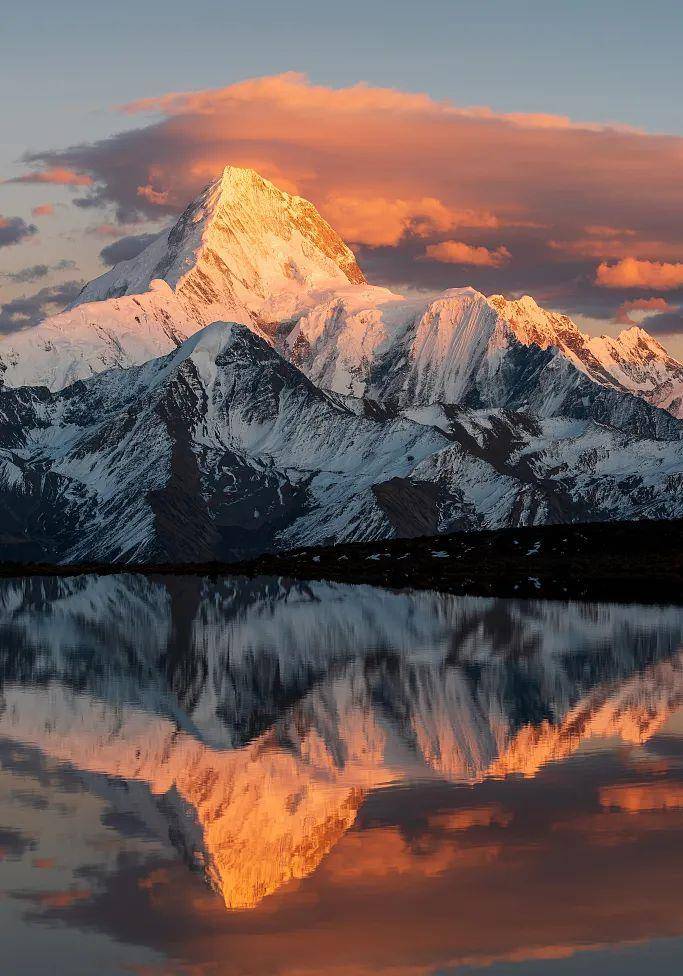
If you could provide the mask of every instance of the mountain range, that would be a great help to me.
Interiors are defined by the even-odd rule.
[[[307,201],[281,191],[252,171],[230,167],[185,210],[180,219],[139,254],[86,285],[73,306],[33,327],[0,339],[0,496],[5,515],[0,533],[0,557],[13,560],[190,561],[239,558],[269,549],[543,522],[680,517],[683,512],[683,368],[657,341],[636,326],[615,337],[590,338],[565,316],[544,310],[531,298],[487,297],[466,286],[429,297],[407,298],[367,283],[350,249]]]

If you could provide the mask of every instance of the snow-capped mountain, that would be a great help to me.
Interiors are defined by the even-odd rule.
[[[582,332],[569,317],[543,309],[529,295],[517,300],[508,300],[501,296],[492,296],[491,301],[509,323],[519,341],[526,345],[537,345],[542,348],[556,347],[593,381],[620,391],[626,390],[643,397],[654,405],[668,410],[678,417],[683,417],[683,365],[669,355],[662,345],[644,330],[636,326],[623,330],[615,337],[606,336],[592,337]]]
[[[163,231],[137,258],[121,263],[85,286],[75,303],[64,312],[50,317],[38,326],[0,339],[0,366],[6,386],[44,385],[53,391],[110,367],[137,365],[168,352],[199,329],[215,321],[244,322],[260,334],[334,292],[365,280],[350,250],[307,200],[283,192],[251,170],[227,166],[221,177],[192,202],[170,230]]]
[[[300,367],[315,383],[336,392],[387,400],[408,407],[434,402],[526,409],[547,416],[584,409],[584,415],[606,421],[604,397],[599,411],[585,413],[585,399],[601,399],[601,390],[634,394],[683,418],[683,367],[653,338],[636,326],[615,337],[588,337],[567,317],[540,308],[532,298],[487,297],[469,288],[457,288],[429,298],[415,300],[366,284],[352,252],[307,200],[284,193],[251,170],[229,167],[193,201],[171,229],[162,233],[137,257],[121,263],[85,286],[72,308],[46,319],[40,326],[0,338],[0,367],[5,385],[44,385],[53,391],[110,367],[137,365],[168,352],[199,329],[215,321],[238,321],[274,339],[280,352]]]
[[[276,580],[143,580],[125,576],[80,578],[68,580],[13,580],[0,583],[0,733],[4,740],[65,764],[89,785],[99,776],[107,797],[134,810],[152,832],[167,837],[231,909],[253,907],[288,881],[311,874],[349,828],[370,790],[424,778],[469,785],[515,773],[531,778],[547,763],[571,755],[589,740],[620,739],[625,747],[644,744],[683,702],[682,617],[681,609],[462,598],[426,593],[393,593],[324,583],[292,584]],[[132,788],[105,791],[113,776]]]
[[[371,488],[391,477],[408,475],[412,466],[449,442],[441,432],[400,417],[379,421],[360,416],[330,398],[244,325],[217,323],[194,335],[170,355],[134,369],[109,371],[52,396],[42,389],[4,390],[0,395],[6,450],[0,475],[6,508],[5,539],[18,536],[58,558],[149,559],[197,559],[256,551],[300,539],[383,537],[392,529]]]
[[[231,558],[300,545],[409,536],[467,528],[613,519],[677,517],[683,515],[683,423],[630,395],[623,402],[639,404],[656,427],[663,417],[670,426],[669,439],[645,437],[587,419],[540,418],[524,413],[501,410],[470,411],[439,404],[400,412],[324,392],[246,325],[217,323],[198,332],[169,355],[128,370],[110,370],[53,394],[43,388],[0,389],[0,496],[5,514],[0,541],[1,557],[59,560],[190,561]]]
[[[486,297],[470,288],[451,289],[432,299],[409,299],[366,283],[351,252],[309,202],[282,192],[250,170],[230,167],[187,208],[179,220],[138,255],[87,285],[73,307],[37,326],[0,339],[0,493],[5,515],[0,532],[0,555],[10,558],[189,561],[240,556],[299,545],[374,539],[475,528],[562,521],[676,517],[683,514],[683,423],[680,419],[683,367],[641,329],[631,329],[615,339],[590,339],[567,317],[541,309],[531,298]]]
[[[617,337],[602,336],[590,338],[589,344],[592,351],[614,378],[627,389],[643,397],[655,405],[666,409],[679,418],[683,418],[683,365],[672,357],[661,344],[643,329],[635,326],[621,332]]]
[[[630,329],[614,339],[588,337],[567,317],[541,309],[530,296],[511,302],[498,295],[488,298],[471,288],[452,289],[432,299],[406,300],[384,289],[366,286],[335,296],[302,314],[294,327],[281,330],[277,346],[317,384],[341,393],[374,398],[408,408],[435,402],[529,410],[541,416],[590,416],[610,422],[622,394],[633,394],[683,417],[683,367],[641,329]]]
[[[222,175],[191,203],[169,232],[163,233],[134,259],[119,264],[84,288],[74,305],[147,292],[154,279],[166,281],[188,312],[201,326],[220,319],[256,321],[277,322],[296,314],[310,302],[309,294],[317,288],[365,282],[352,252],[308,201],[280,190],[252,170],[227,166]]]

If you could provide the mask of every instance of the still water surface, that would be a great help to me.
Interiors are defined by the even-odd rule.
[[[272,580],[119,577],[0,581],[0,968],[3,974],[199,976],[332,974],[342,976],[487,973],[491,976],[676,973],[683,969],[683,609],[498,600]]]

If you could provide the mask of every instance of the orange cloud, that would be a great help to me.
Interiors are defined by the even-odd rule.
[[[611,316],[624,298],[595,283],[595,265],[633,257],[664,262],[683,262],[683,182],[680,178],[683,138],[635,131],[624,127],[576,122],[561,116],[496,112],[484,106],[464,107],[426,95],[358,84],[340,88],[313,84],[302,74],[288,73],[197,92],[175,92],[125,106],[129,116],[148,115],[138,126],[98,142],[30,155],[31,168],[87,173],[96,181],[84,202],[116,207],[118,223],[130,223],[140,216],[176,215],[227,164],[251,166],[283,188],[309,198],[346,239],[372,249],[360,258],[373,280],[429,288],[449,287],[449,261],[414,261],[419,248],[448,240],[487,252],[471,252],[467,280],[484,291],[524,291],[541,296],[550,294],[567,309],[603,310]],[[476,240],[466,228],[476,228]]]
[[[90,186],[94,182],[91,176],[70,169],[58,167],[52,167],[37,171],[27,173],[6,182],[23,183],[49,184],[69,186]]]
[[[495,112],[485,107],[465,108],[417,94],[359,84],[337,89],[310,83],[303,74],[290,74],[252,79],[218,89],[172,94],[125,105],[128,114],[156,112],[161,121],[120,134],[94,146],[81,146],[58,153],[33,154],[32,160],[45,166],[96,173],[112,199],[134,205],[138,192],[167,195],[168,209],[179,208],[228,162],[255,167],[276,182],[287,183],[319,204],[341,198],[417,201],[433,197],[454,213],[466,211],[494,213],[498,219],[513,217],[533,225],[553,223],[562,204],[562,217],[592,225],[632,231],[638,222],[625,220],[639,201],[620,191],[638,186],[639,196],[680,198],[681,192],[673,178],[682,139],[650,136],[614,126],[573,123],[565,117]]]
[[[447,205],[442,201],[433,197],[425,197],[409,199],[391,199],[369,196],[331,196],[319,204],[326,218],[343,238],[350,242],[365,244],[372,247],[396,245],[406,233],[419,237],[427,237],[435,233],[448,231],[458,227],[472,229],[490,229],[505,226],[522,226],[522,224],[502,219],[485,209],[470,209]]]
[[[326,86],[310,84],[305,74],[292,71],[278,75],[249,79],[221,89],[211,89],[185,93],[175,93],[134,101],[121,107],[128,115],[153,112],[168,115],[181,115],[189,112],[212,116],[222,101],[237,101],[251,103],[265,98],[286,108],[312,107],[326,112],[330,109],[352,113],[374,111],[391,111],[428,113],[437,117],[494,120],[525,128],[554,129],[588,129],[594,131],[615,127],[571,121],[567,116],[544,113],[499,113],[486,106],[460,107],[448,100],[438,101],[423,93],[407,93],[392,89],[373,87],[363,82],[341,89],[332,89]],[[637,131],[623,126],[622,131]]]
[[[643,236],[637,238],[632,231],[626,229],[622,234],[611,228],[601,228],[608,233],[603,236],[587,234],[590,229],[586,228],[586,236],[578,236],[569,240],[557,240],[552,238],[548,240],[548,248],[573,258],[600,259],[604,264],[609,260],[620,260],[635,257],[634,252],[647,255],[647,260],[665,260],[673,254],[677,256],[681,250],[678,244],[668,240],[658,240]],[[590,230],[597,232],[598,228],[594,227]]]
[[[32,216],[36,217],[43,216],[50,216],[54,214],[54,206],[48,203],[33,207],[31,211]]]
[[[163,206],[169,201],[169,191],[167,190],[163,191],[155,190],[151,185],[147,184],[146,185],[137,187],[137,195],[145,199],[154,206]]]
[[[382,198],[366,198],[354,196],[337,196],[328,200],[324,208],[326,217],[343,238],[352,242],[363,242],[371,246],[394,245],[399,241],[406,231],[419,205],[419,201],[389,200]],[[434,200],[435,208],[423,203],[422,213],[431,208],[432,212],[442,208],[447,215],[447,209],[438,201]]]
[[[481,246],[474,246],[454,240],[449,240],[436,244],[428,245],[425,252],[426,257],[444,263],[484,267],[491,267],[498,268],[510,261],[511,255],[506,247],[501,246],[494,250]]]
[[[673,263],[642,260],[628,257],[623,259],[612,265],[603,262],[599,266],[596,273],[596,284],[602,287],[613,288],[632,288],[636,287],[661,291],[672,290],[683,286],[683,263]]]
[[[651,298],[641,298],[630,301],[623,302],[617,310],[614,321],[619,324],[630,325],[636,324],[630,313],[634,311],[657,311],[664,312],[668,311],[672,308],[667,301],[660,297],[653,297]]]
[[[383,197],[349,196],[330,196],[321,206],[327,219],[346,240],[366,244],[370,246],[389,246],[397,244],[407,231],[421,238],[435,232],[443,232],[458,226],[473,228],[489,228],[498,227],[500,223],[497,217],[488,211],[462,210],[450,207],[432,196],[412,199],[387,199]]]

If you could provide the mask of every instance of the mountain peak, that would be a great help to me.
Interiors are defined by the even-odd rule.
[[[226,165],[220,176],[209,184],[196,200],[207,194],[214,197],[216,204],[225,205],[234,202],[234,198],[244,195],[269,195],[286,205],[289,200],[293,199],[291,195],[279,188],[252,168]]]
[[[229,183],[234,184],[248,182],[252,182],[256,180],[267,183],[269,182],[251,167],[242,167],[231,165],[226,165],[221,173],[220,181],[225,185]]]
[[[84,288],[74,305],[148,292],[153,279],[165,280],[198,327],[220,319],[255,324],[278,321],[295,315],[314,301],[313,295],[366,281],[351,251],[310,202],[281,190],[252,169],[226,165],[220,176],[200,193],[168,231],[161,234],[135,258],[119,264]]]
[[[566,354],[575,357],[586,338],[568,316],[542,308],[529,294],[516,299],[508,299],[501,295],[494,295],[489,297],[489,302],[507,323],[519,341],[526,345],[536,344],[542,349],[556,347]]]
[[[291,195],[282,190],[269,180],[250,167],[242,167],[231,165],[226,165],[221,174],[210,186],[219,186],[224,192],[243,192],[250,189],[273,191],[285,197],[290,197]]]
[[[662,345],[653,336],[640,326],[635,325],[621,331],[617,337],[617,341],[625,345],[632,346],[644,343],[649,347],[661,350],[663,354],[668,355]]]

